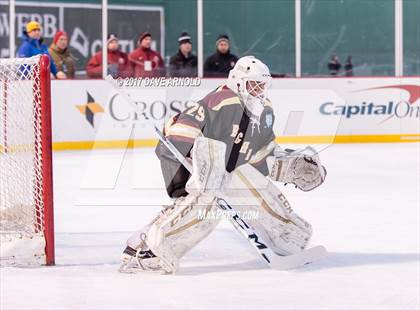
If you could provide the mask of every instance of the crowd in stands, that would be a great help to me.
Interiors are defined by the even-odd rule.
[[[125,53],[120,49],[118,36],[112,33],[107,36],[107,72],[115,78],[138,77],[196,77],[198,73],[197,68],[197,56],[192,53],[192,43],[190,35],[186,32],[182,32],[178,39],[179,48],[176,54],[170,57],[168,69],[160,54],[151,48],[152,42],[152,34],[146,30],[140,34],[137,40],[137,48],[129,54]],[[66,31],[58,31],[54,36],[53,41],[49,47],[43,42],[41,25],[35,21],[30,21],[26,26],[23,32],[22,42],[18,50],[18,57],[29,57],[41,54],[49,55],[51,62],[51,74],[58,79],[73,79],[75,75],[75,59],[68,45],[68,37]],[[226,77],[235,64],[238,58],[230,52],[230,43],[227,35],[221,34],[216,41],[216,51],[205,60],[204,67],[204,77]],[[103,49],[92,56],[86,64],[86,73],[89,78],[102,78],[102,61]]]
[[[197,77],[197,56],[192,53],[192,43],[190,35],[186,32],[182,32],[178,39],[179,48],[176,54],[171,56],[167,69],[160,54],[152,49],[152,34],[146,30],[138,36],[136,49],[128,54],[120,50],[118,35],[112,33],[107,36],[107,72],[115,78],[140,77]],[[68,45],[68,37],[65,31],[58,31],[54,36],[53,41],[49,47],[43,43],[41,26],[38,22],[30,21],[23,32],[22,42],[18,50],[18,57],[29,57],[40,54],[49,54],[51,61],[51,74],[58,79],[73,79],[75,75],[75,61]],[[207,57],[204,63],[204,77],[227,77],[230,71],[234,66],[239,57],[230,52],[230,43],[228,35],[222,34],[217,37],[215,45],[215,53]],[[102,59],[103,51],[99,51],[91,57],[86,66],[86,73],[89,78],[102,78]],[[337,55],[333,55],[328,64],[330,75],[335,76],[339,75],[342,66]],[[344,70],[344,75],[353,77],[353,70],[352,57],[348,56]]]

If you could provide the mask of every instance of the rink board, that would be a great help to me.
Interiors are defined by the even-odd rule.
[[[407,142],[420,141],[420,77],[412,78],[351,78],[275,79],[269,93],[275,114],[274,130],[279,143],[362,143],[385,142]],[[126,101],[122,95],[105,80],[52,81],[53,115],[53,141],[55,150],[73,149],[150,147],[156,145],[157,139],[153,130],[153,125],[162,126],[169,117],[182,110],[192,101],[197,101],[226,80],[217,79],[204,79],[189,87],[153,87],[145,84],[151,81],[133,82],[131,87],[123,86],[124,92],[134,99],[135,104]],[[268,127],[272,124],[261,124]]]

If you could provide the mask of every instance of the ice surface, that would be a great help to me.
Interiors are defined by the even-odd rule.
[[[161,204],[169,202],[164,191],[158,163],[151,148],[126,151],[60,152],[54,154],[54,175],[57,266],[48,268],[0,268],[0,309],[228,309],[419,309],[420,305],[420,239],[420,143],[405,144],[359,144],[331,146],[321,153],[321,158],[328,170],[327,183],[312,192],[305,193],[288,186],[282,188],[296,212],[311,222],[314,228],[313,244],[324,244],[331,253],[327,259],[293,271],[276,271],[268,269],[251,247],[227,222],[222,222],[220,226],[181,261],[181,268],[175,276],[165,276],[153,274],[121,274],[117,272],[119,256],[130,233],[149,221],[159,209]]]

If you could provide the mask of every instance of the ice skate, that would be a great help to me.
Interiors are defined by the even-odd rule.
[[[147,272],[155,272],[163,274],[170,274],[175,272],[172,267],[162,259],[157,256],[149,249],[144,241],[143,241],[141,245],[137,250],[129,246],[126,247],[121,256],[121,264],[118,272],[126,273]],[[142,239],[146,239],[145,234],[143,234]]]

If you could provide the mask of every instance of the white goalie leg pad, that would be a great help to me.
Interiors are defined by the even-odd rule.
[[[191,249],[208,235],[210,234],[220,221],[220,219],[208,218],[202,215],[213,211],[216,207],[215,202],[215,198],[205,195],[194,196],[189,194],[187,197],[178,199],[174,205],[161,214],[150,225],[146,233],[145,243],[152,252],[162,260],[167,269],[166,271],[173,273],[178,269],[180,259]]]
[[[150,250],[145,242],[146,235],[152,224],[166,213],[172,209],[173,205],[166,205],[151,222],[133,233],[129,238],[126,243],[129,250],[125,249],[121,257],[121,263],[119,271],[125,273],[131,273],[141,271],[159,271],[165,273],[169,273],[173,272],[171,266],[164,263],[159,257],[150,255],[148,252]],[[133,252],[130,252],[130,248]]]
[[[225,169],[225,162],[226,144],[220,141],[211,139],[204,137],[197,137],[191,152],[192,158],[193,172],[186,186],[186,191],[191,194],[196,195],[203,193],[211,197],[219,196],[223,189],[224,184],[226,183],[229,175]]]
[[[143,244],[144,238],[143,236],[147,233],[150,228],[150,226],[166,212],[170,210],[172,207],[172,205],[168,206],[163,206],[163,208],[155,218],[148,224],[133,233],[132,234],[127,241],[126,245],[134,249],[139,249]]]
[[[237,210],[241,210],[244,217],[248,216],[242,212],[249,211],[256,212],[256,217],[246,218],[254,228],[265,237],[274,251],[281,255],[287,255],[296,253],[301,251],[307,246],[312,234],[312,228],[310,224],[294,212],[284,195],[264,176],[260,172],[250,165],[246,164],[236,169],[233,173],[232,179],[225,192],[229,201]]]

